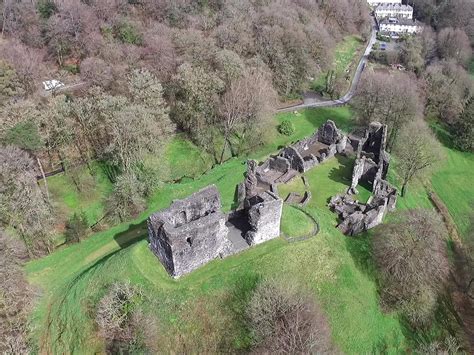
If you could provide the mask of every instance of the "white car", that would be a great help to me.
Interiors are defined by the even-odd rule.
[[[48,81],[43,81],[43,85],[45,90],[48,91],[50,91],[58,89],[65,86],[65,84],[57,80],[46,80]]]

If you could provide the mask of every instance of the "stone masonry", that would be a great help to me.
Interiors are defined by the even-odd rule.
[[[397,190],[385,180],[388,169],[390,157],[385,150],[387,127],[376,122],[371,124],[363,135],[346,136],[338,129],[333,121],[329,120],[310,137],[285,148],[276,156],[272,156],[260,165],[251,160],[247,162],[247,171],[245,180],[237,187],[237,208],[226,215],[221,210],[221,200],[216,186],[211,185],[182,200],[173,201],[170,207],[151,215],[148,220],[148,227],[150,248],[171,276],[178,277],[190,272],[215,258],[227,256],[245,249],[249,246],[259,244],[279,236],[283,201],[278,195],[276,184],[286,182],[337,154],[350,154],[357,150],[351,185],[346,194],[334,196],[329,203],[330,208],[339,215],[340,221],[338,227],[345,235],[356,235],[381,223],[386,212],[395,208]],[[360,180],[372,184],[372,195],[365,205],[354,199]]]
[[[246,213],[248,220],[248,222],[251,228],[247,233],[245,237],[247,241],[250,245],[256,245],[277,237],[280,235],[280,224],[283,202],[277,195],[269,191],[266,191],[250,198]]]
[[[237,187],[243,200],[238,209],[226,215],[221,212],[221,204],[219,192],[214,185],[209,186],[182,200],[173,201],[170,207],[151,215],[148,220],[148,227],[150,248],[159,259],[170,275],[174,277],[179,277],[218,257],[225,257],[248,246],[259,244],[279,236],[283,201],[275,194],[259,185],[255,174],[255,170],[257,165],[255,161],[248,161],[246,178],[244,182]]]
[[[158,257],[165,268],[172,276],[178,277],[191,271],[215,258],[227,256],[231,250],[230,242],[227,238],[226,216],[221,211],[221,203],[219,193],[216,186],[212,185],[195,193],[183,200],[175,200],[169,208],[151,215],[148,220],[148,226],[150,247],[154,254]]]
[[[387,127],[377,122],[373,122],[366,131],[363,138],[358,142],[357,155],[353,170],[351,186],[345,195],[339,195],[332,197],[328,206],[339,215],[340,221],[338,228],[346,235],[355,235],[372,228],[381,223],[387,211],[391,211],[395,208],[396,202],[397,190],[385,180],[389,165],[390,155],[385,151],[386,145]],[[358,193],[357,186],[361,180],[372,185],[372,194],[366,204],[360,203],[351,196]]]

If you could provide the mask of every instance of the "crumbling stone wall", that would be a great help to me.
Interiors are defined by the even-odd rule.
[[[291,163],[288,158],[280,156],[272,157],[269,161],[269,168],[280,172],[285,173],[290,169],[291,169]]]
[[[361,203],[353,199],[350,195],[344,194],[346,195],[337,195],[331,198],[329,206],[333,211],[337,213],[341,221],[337,226],[344,235],[354,236],[372,228],[381,223],[385,215],[387,208],[387,199],[382,199],[374,197],[365,204]]]
[[[336,127],[335,123],[331,120],[327,120],[327,122],[320,127],[317,132],[318,138],[319,141],[328,145],[336,144],[342,137],[343,136],[340,130]]]
[[[277,237],[280,235],[280,226],[283,201],[275,194],[269,191],[264,192],[251,198],[246,212],[251,230],[247,232],[246,237],[247,242],[251,245],[256,245]]]
[[[383,125],[378,122],[372,122],[366,131],[365,136],[359,141],[356,159],[356,164],[353,173],[351,187],[352,193],[356,193],[356,187],[361,180],[373,184],[376,178],[385,179],[388,170],[390,157],[386,150],[387,125]]]
[[[174,277],[178,277],[191,271],[215,258],[227,256],[231,251],[230,241],[226,238],[228,231],[226,224],[226,217],[221,211],[221,203],[219,193],[216,186],[212,185],[197,192],[185,199],[174,201],[169,208],[151,215],[148,220],[148,225],[150,248],[160,260],[168,272]]]
[[[345,235],[355,235],[367,230],[381,223],[387,211],[395,209],[397,190],[385,180],[388,169],[390,156],[385,150],[386,146],[387,127],[377,122],[370,124],[363,138],[359,140],[356,159],[353,170],[351,186],[345,195],[338,195],[333,197],[328,206],[339,215],[340,221],[338,227]],[[369,199],[366,204],[359,203],[350,196],[358,193],[357,186],[361,180],[372,184],[372,195]]]
[[[159,259],[165,268],[174,278],[190,272],[213,259],[226,256],[244,249],[246,245],[254,245],[278,237],[280,233],[280,224],[283,201],[274,192],[262,190],[257,177],[257,165],[255,161],[248,161],[246,179],[237,188],[238,209],[226,215],[221,212],[221,204],[219,192],[214,184],[197,192],[185,199],[173,201],[170,207],[150,216],[148,220],[148,227],[150,248]]]
[[[332,157],[337,153],[344,153],[349,142],[348,137],[342,134],[333,121],[329,120],[319,128],[317,132],[310,137],[295,143],[285,148],[276,156],[271,157],[256,169],[259,180],[267,184],[271,184],[277,182],[282,182],[272,171],[289,175],[290,169],[301,174],[311,169],[323,161]]]
[[[298,151],[298,150],[291,146],[284,148],[282,152],[280,154],[281,157],[287,159],[290,165],[291,169],[295,170],[299,172],[304,172],[304,162],[303,158],[299,152]]]

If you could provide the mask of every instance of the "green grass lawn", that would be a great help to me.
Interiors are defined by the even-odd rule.
[[[474,154],[465,152],[460,152],[452,147],[450,133],[439,124],[432,124],[439,139],[444,143],[445,156],[443,160],[440,164],[440,168],[433,175],[431,179],[431,186],[447,207],[462,237],[466,237],[467,230],[472,218],[472,213],[474,209],[474,182],[472,178],[474,169]]]
[[[70,177],[64,173],[47,178],[52,201],[59,221],[65,221],[75,212],[85,212],[91,225],[104,216],[104,203],[106,198],[112,190],[112,185],[99,165],[95,164],[93,168],[94,175],[91,175],[86,167],[75,168],[73,173],[77,176],[81,186],[81,192],[77,188]],[[330,108],[332,109],[305,110],[296,114],[288,113],[276,115],[269,128],[266,144],[253,153],[249,157],[261,160],[271,153],[275,152],[285,145],[311,135],[318,127],[328,119],[336,121],[345,129],[349,128],[351,114],[348,108]],[[212,167],[213,160],[207,153],[203,152],[181,134],[174,137],[166,146],[162,156],[149,158],[151,163],[159,167],[160,179],[164,181],[174,181],[183,178],[190,180],[200,176]],[[278,133],[276,128],[285,118],[293,121],[296,127],[294,134],[288,137]]]
[[[166,179],[172,181],[185,177],[194,178],[199,176],[212,167],[213,160],[209,155],[202,151],[191,142],[182,134],[180,134],[173,138],[166,148],[164,154],[164,158],[166,159],[169,170]]]
[[[217,166],[201,177],[176,184],[163,184],[151,199],[147,210],[130,223],[122,224],[94,235],[78,244],[59,250],[44,258],[27,263],[26,270],[29,280],[41,290],[41,297],[32,317],[33,341],[43,353],[91,353],[104,351],[103,345],[97,336],[93,318],[95,306],[110,284],[117,280],[127,280],[142,287],[148,298],[146,311],[159,320],[158,339],[163,352],[217,352],[239,351],[249,348],[250,335],[244,324],[243,316],[249,293],[261,277],[292,278],[311,290],[324,309],[330,322],[333,339],[340,351],[351,354],[372,353],[396,353],[412,351],[416,335],[404,327],[395,314],[385,314],[381,311],[372,261],[369,234],[354,238],[345,237],[336,229],[337,217],[326,208],[330,197],[345,191],[350,184],[353,160],[341,157],[331,159],[306,173],[312,198],[304,209],[315,216],[320,224],[320,234],[306,241],[288,244],[281,237],[222,260],[216,260],[177,280],[171,279],[147,246],[145,220],[150,213],[168,206],[173,199],[182,198],[210,184],[216,184],[221,194],[224,210],[229,211],[234,203],[235,187],[243,178],[246,168],[243,156]],[[277,151],[280,146],[308,136],[327,119],[333,119],[339,127],[348,130],[352,123],[349,108],[311,110],[277,115],[269,131],[268,144],[249,156],[260,160]],[[458,225],[462,225],[464,208],[473,194],[473,185],[462,178],[474,169],[472,156],[453,151],[432,179],[433,187],[445,202]],[[432,207],[422,184],[417,182],[409,187],[408,196],[399,199],[398,206],[402,208]],[[175,170],[177,176],[195,167],[180,156],[190,153],[187,143],[183,141],[170,148],[179,163]],[[294,134],[288,137],[277,134],[275,127],[284,119],[293,120],[296,129]],[[289,216],[286,207],[281,229],[295,231],[295,221],[301,225],[300,216]],[[370,190],[359,186],[359,200],[364,201],[370,196]],[[67,201],[67,189],[54,197]],[[459,186],[467,186],[462,192],[452,192]],[[455,212],[458,201],[462,201],[459,213]],[[391,173],[390,179],[396,182],[396,174]]]
[[[424,184],[429,185],[441,199],[448,209],[460,233],[461,237],[466,237],[466,233],[471,220],[472,212],[474,208],[474,183],[472,176],[474,169],[474,154],[460,151],[453,148],[451,144],[451,138],[449,132],[440,125],[435,123],[430,124],[443,144],[444,156],[442,161],[438,162],[436,168],[431,177],[422,183],[421,181],[415,180],[408,185],[407,193],[405,197],[398,197],[397,208],[434,208],[428,197]],[[400,186],[400,179],[397,179],[396,172],[392,169],[390,172],[389,180],[396,185]],[[396,161],[394,166],[396,169]]]
[[[91,225],[104,216],[104,199],[112,190],[112,185],[98,164],[93,164],[92,169],[94,174],[91,174],[87,168],[75,169],[69,174],[63,173],[47,178],[49,191],[53,205],[58,216],[57,221],[65,221],[75,212],[79,213],[83,212],[86,214],[88,222]],[[75,175],[75,180],[78,181],[79,189],[76,185],[71,177],[71,173]]]
[[[360,37],[361,36],[352,35],[344,38],[337,46],[335,50],[334,57],[334,61],[333,65],[331,69],[335,71],[336,74],[344,76],[346,74],[346,70],[350,70],[351,66],[355,68],[354,64],[359,60],[358,55],[364,46],[364,43]],[[311,84],[311,89],[317,92],[323,92],[325,88],[326,73],[322,73],[321,75],[314,80]]]
[[[164,333],[174,339],[183,330],[193,341],[193,349],[204,350],[204,345],[194,341],[205,338],[209,328],[203,328],[202,318],[209,319],[209,326],[217,338],[225,338],[228,343],[219,345],[227,349],[244,349],[248,347],[249,334],[240,320],[245,304],[237,295],[253,285],[260,277],[273,276],[295,278],[312,290],[325,309],[331,324],[334,339],[340,350],[350,353],[377,352],[380,348],[394,353],[407,348],[402,327],[395,316],[383,314],[380,309],[372,272],[354,261],[351,240],[335,230],[336,218],[326,207],[327,201],[331,196],[348,188],[347,162],[331,159],[307,174],[313,197],[306,208],[317,216],[321,223],[321,230],[318,236],[307,241],[289,244],[279,238],[223,260],[216,260],[177,281],[170,279],[161,265],[147,248],[145,224],[141,221],[153,210],[167,206],[172,198],[180,198],[214,181],[221,192],[224,206],[228,209],[233,201],[233,190],[242,177],[245,167],[241,162],[234,160],[214,169],[208,174],[194,182],[166,186],[158,192],[152,207],[135,221],[95,235],[79,244],[64,249],[27,265],[28,278],[43,289],[44,295],[34,315],[35,339],[45,350],[52,352],[103,352],[102,345],[96,337],[91,308],[104,293],[108,284],[116,280],[127,280],[142,285],[148,295],[156,301],[150,311],[158,317]],[[165,336],[162,343],[164,351],[172,350],[172,346]],[[194,309],[201,301],[206,305],[205,309]],[[282,228],[294,222],[284,220]]]
[[[279,184],[277,188],[278,188],[278,193],[280,197],[284,200],[286,199],[288,195],[292,192],[299,194],[301,196],[303,196],[307,188],[305,186],[301,178],[299,177],[293,179],[289,182],[285,184]]]
[[[281,231],[285,236],[290,237],[299,237],[310,236],[315,228],[314,222],[304,213],[300,210],[288,204],[284,204],[282,213],[281,226]]]

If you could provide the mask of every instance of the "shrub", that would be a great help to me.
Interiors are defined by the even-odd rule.
[[[279,133],[280,133],[287,136],[291,136],[295,131],[295,130],[294,126],[292,122],[288,120],[284,120],[279,126],[278,129]]]
[[[132,24],[125,22],[121,22],[115,26],[115,36],[122,42],[128,44],[141,45],[143,42],[143,37],[141,33]]]
[[[87,218],[84,212],[78,213],[74,213],[72,217],[67,221],[65,233],[66,243],[78,243],[87,233],[88,227]]]
[[[65,64],[67,65],[63,65],[63,69],[72,74],[78,74],[80,72],[79,67],[77,64]]]
[[[112,284],[107,293],[98,303],[96,314],[96,321],[99,328],[99,332],[106,342],[108,353],[132,353],[144,348],[141,337],[142,329],[151,324],[151,320],[147,320],[139,310],[139,307],[145,297],[141,289],[132,285],[128,282],[117,282]],[[140,354],[144,351],[138,351]]]
[[[131,217],[135,217],[138,213],[142,212],[145,207],[146,203],[145,199],[146,187],[142,181],[140,181],[135,173],[129,172],[118,176],[112,193],[107,200],[106,204],[107,206],[107,214],[110,219],[122,222]]]
[[[256,352],[269,353],[321,353],[328,352],[332,349],[330,332],[327,320],[319,307],[314,301],[312,296],[299,292],[297,286],[291,282],[272,280],[263,280],[256,288],[251,298],[247,311],[250,328],[253,334]]]
[[[413,327],[425,326],[431,318],[436,307],[436,302],[441,292],[449,274],[449,264],[447,256],[445,236],[448,234],[439,216],[430,210],[410,210],[396,213],[393,221],[380,226],[374,230],[373,246],[375,262],[379,272],[382,289],[381,294],[382,302],[388,307],[402,312]]]
[[[42,145],[40,134],[39,134],[37,125],[30,121],[26,121],[24,122],[20,122],[18,123],[7,131],[3,140],[7,145],[11,145],[27,150],[33,151],[41,147]]]
[[[447,336],[443,341],[439,342],[440,341],[435,341],[431,343],[421,343],[419,347],[417,348],[415,353],[422,355],[442,354],[445,355],[457,354],[461,354],[461,347],[458,340],[452,336]]]
[[[43,19],[47,19],[51,17],[56,11],[57,13],[57,7],[53,0],[39,0],[37,4],[37,9],[40,15]]]

